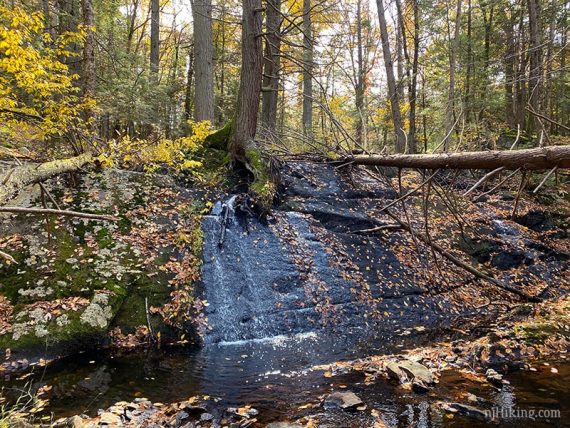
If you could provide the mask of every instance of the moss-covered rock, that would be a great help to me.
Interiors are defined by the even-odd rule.
[[[14,256],[18,264],[0,264],[0,309],[5,309],[0,316],[0,355],[9,349],[12,358],[50,358],[89,349],[110,343],[109,332],[119,327],[126,335],[150,324],[155,333],[161,332],[163,339],[181,336],[166,325],[166,318],[172,315],[164,307],[173,307],[172,287],[182,290],[192,299],[192,284],[197,274],[186,280],[184,273],[199,272],[199,262],[194,271],[182,264],[186,252],[194,261],[201,252],[202,241],[199,216],[201,212],[193,208],[193,196],[174,187],[173,181],[116,171],[84,175],[78,188],[62,192],[52,189],[61,207],[80,211],[118,213],[122,218],[118,223],[94,222],[78,219],[49,218],[47,222],[22,215],[0,218],[0,244]]]

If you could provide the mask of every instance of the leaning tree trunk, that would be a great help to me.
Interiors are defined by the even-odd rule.
[[[262,7],[261,0],[243,0],[242,5],[242,64],[240,78],[240,83],[236,113],[229,142],[229,149],[233,164],[240,163],[247,164],[246,149],[248,144],[254,139],[256,131],[262,80],[263,57],[262,46]]]
[[[0,204],[4,203],[8,200],[16,195],[18,191],[27,185],[40,182],[59,174],[69,172],[75,171],[92,160],[92,156],[89,152],[76,157],[60,160],[56,160],[38,165],[32,164],[16,167],[6,172],[4,176],[0,178]]]
[[[570,168],[570,145],[564,146],[554,146],[532,149],[508,151],[464,152],[437,154],[407,155],[400,154],[394,155],[357,155],[344,159],[354,164],[381,166],[388,166],[402,168],[438,169],[492,169],[501,168],[515,170],[513,169],[537,170],[550,169],[555,167],[562,168]]]
[[[214,122],[214,83],[213,54],[212,27],[212,4],[211,0],[194,0],[192,6],[194,25],[194,45],[195,79],[194,119],[197,121],[207,121]]]

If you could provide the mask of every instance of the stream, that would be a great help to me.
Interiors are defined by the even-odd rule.
[[[251,405],[260,412],[258,419],[262,423],[280,420],[290,420],[291,416],[304,414],[300,408],[309,404],[318,405],[325,394],[348,387],[360,397],[370,409],[378,409],[391,427],[468,427],[489,426],[487,421],[454,413],[452,418],[435,404],[440,401],[465,402],[459,397],[467,391],[478,396],[477,408],[490,411],[493,407],[524,409],[563,409],[560,420],[501,419],[495,426],[540,427],[569,426],[570,396],[567,391],[570,380],[570,364],[564,361],[548,366],[536,363],[537,371],[515,371],[506,376],[510,384],[501,390],[464,378],[454,370],[444,371],[436,388],[424,395],[403,390],[384,379],[379,379],[371,385],[364,385],[362,374],[349,372],[327,379],[320,370],[310,370],[313,365],[340,360],[348,355],[363,355],[363,349],[346,350],[330,345],[337,342],[332,338],[321,339],[313,333],[291,338],[281,337],[230,344],[208,345],[202,348],[185,348],[181,347],[116,354],[111,352],[91,352],[58,361],[46,369],[36,368],[31,376],[4,384],[8,391],[29,386],[51,385],[49,411],[58,417],[84,413],[90,415],[116,402],[144,397],[156,402],[175,402],[196,395],[207,395],[218,398],[220,407]],[[351,413],[332,410],[325,411],[318,408],[310,414],[317,414],[324,427],[366,427],[371,425],[368,411]],[[558,374],[550,373],[551,366],[556,366]]]

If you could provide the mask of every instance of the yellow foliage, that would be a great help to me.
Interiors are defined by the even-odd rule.
[[[83,44],[85,33],[82,29],[75,33],[68,32],[53,40],[49,34],[44,32],[43,16],[39,13],[29,13],[19,7],[10,8],[0,5],[0,132],[14,138],[25,135],[25,138],[42,139],[48,136],[62,135],[69,127],[78,125],[80,112],[86,108],[93,108],[93,100],[80,100],[74,82],[77,76],[69,75],[67,66],[59,59],[77,55],[66,48],[71,43]]]
[[[98,159],[104,167],[113,167],[117,166],[126,167],[138,165],[143,165],[146,172],[152,173],[164,166],[171,168],[177,172],[187,169],[195,169],[201,167],[202,163],[191,158],[201,146],[205,139],[212,131],[210,122],[205,121],[196,123],[190,123],[193,135],[173,139],[162,139],[156,142],[140,139],[131,139],[128,135],[119,140],[112,140],[107,143],[106,149],[102,151]]]

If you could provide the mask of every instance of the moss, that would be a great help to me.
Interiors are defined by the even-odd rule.
[[[535,344],[541,344],[545,342],[548,338],[553,336],[559,332],[559,330],[554,324],[548,323],[535,323],[531,324],[525,324],[519,325],[515,327],[515,333],[525,341],[528,345]]]
[[[259,150],[255,147],[251,147],[245,152],[251,169],[253,170],[254,178],[253,182],[249,186],[251,192],[253,192],[259,204],[263,210],[269,210],[275,197],[276,191],[276,186],[272,179],[270,171]]]
[[[207,137],[204,141],[204,146],[207,148],[226,151],[231,133],[233,124],[233,120],[227,123],[220,129],[214,132]]]

